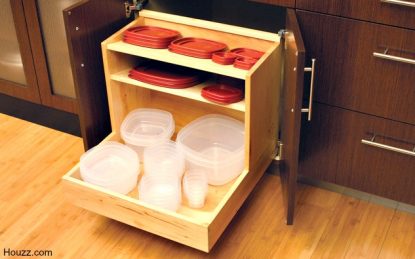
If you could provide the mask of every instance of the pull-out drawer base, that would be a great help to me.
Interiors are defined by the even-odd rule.
[[[188,207],[185,199],[177,212],[170,211],[147,204],[142,202],[137,199],[137,189],[126,195],[119,194],[109,190],[85,182],[81,179],[80,174],[79,165],[77,165],[63,177],[63,183],[65,187],[65,193],[69,201],[78,206],[104,216],[127,224],[186,245],[207,252],[210,250],[258,181],[265,170],[267,165],[263,165],[263,170],[255,173],[243,171],[240,176],[228,184],[221,186],[209,186],[206,204],[202,209],[193,209]],[[113,133],[103,141],[112,140],[119,141],[117,134]]]

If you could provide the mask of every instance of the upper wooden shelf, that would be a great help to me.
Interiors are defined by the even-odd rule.
[[[109,43],[107,46],[108,49],[114,51],[132,55],[160,61],[192,68],[213,73],[227,76],[240,79],[245,80],[249,71],[235,68],[231,65],[222,65],[215,63],[210,59],[201,59],[183,55],[171,52],[167,49],[155,49],[137,46],[123,42],[124,41],[118,41],[113,43]]]
[[[150,84],[145,83],[134,79],[129,78],[128,75],[129,70],[125,70],[120,72],[113,74],[109,77],[113,80],[153,90],[179,96],[186,98],[219,106],[226,108],[235,110],[245,112],[245,101],[243,100],[239,102],[227,105],[223,105],[215,103],[205,99],[201,96],[201,92],[202,88],[214,82],[207,81],[195,86],[187,88],[181,89],[176,89],[161,87]]]

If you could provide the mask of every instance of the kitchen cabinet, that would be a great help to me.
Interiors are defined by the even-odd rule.
[[[70,201],[81,207],[155,234],[207,252],[212,248],[276,155],[279,140],[284,146],[281,162],[281,177],[284,188],[284,200],[286,204],[287,223],[292,224],[294,215],[302,94],[305,51],[294,12],[290,10],[284,10],[286,31],[279,35],[277,31],[268,32],[215,22],[149,10],[140,11],[138,18],[124,28],[112,35],[102,43],[102,52],[106,83],[106,91],[87,84],[95,78],[90,65],[79,66],[85,60],[95,54],[88,50],[91,46],[89,39],[99,32],[99,27],[105,19],[96,20],[96,15],[101,17],[95,2],[90,1],[66,10],[65,14],[74,70],[77,74],[78,86],[85,89],[78,89],[81,100],[81,108],[90,115],[91,125],[99,125],[100,120],[111,120],[111,131],[102,142],[112,140],[121,141],[119,129],[121,123],[129,111],[141,107],[160,108],[172,113],[176,122],[176,132],[189,122],[203,115],[217,113],[229,116],[244,122],[245,128],[245,167],[241,175],[231,182],[222,186],[210,186],[206,206],[200,210],[190,208],[184,202],[177,212],[167,211],[144,203],[136,199],[137,191],[124,196],[84,182],[80,179],[79,164],[63,177],[65,191]],[[177,29],[183,36],[201,37],[224,42],[231,48],[247,46],[266,52],[251,70],[242,70],[229,66],[224,67],[209,60],[190,57],[172,53],[165,49],[151,49],[127,44],[122,41],[122,32],[129,27],[143,24]],[[170,89],[157,87],[133,80],[128,77],[128,70],[146,60],[154,60],[192,68],[208,72],[212,77],[225,76],[243,80],[245,87],[245,100],[229,106],[212,103],[195,94],[203,85],[192,88],[174,91]],[[101,108],[109,106],[109,119],[102,114]],[[78,24],[89,27],[83,31],[75,29]],[[89,10],[96,10],[95,15],[87,15]]]
[[[410,204],[415,204],[413,189],[415,166],[414,148],[415,144],[415,51],[414,8],[407,6],[398,6],[390,1],[337,1],[333,0],[319,1],[296,0],[296,11],[308,56],[317,59],[312,122],[303,121],[301,133],[299,172],[304,176],[345,186]]]
[[[78,108],[75,96],[70,92],[74,87],[71,83],[72,75],[70,70],[70,66],[65,66],[65,61],[69,62],[69,57],[65,48],[66,44],[62,44],[65,38],[60,38],[59,29],[63,31],[64,27],[59,28],[59,23],[61,16],[57,15],[55,21],[50,21],[50,17],[43,18],[44,14],[57,13],[61,12],[42,7],[43,1],[29,0],[18,0],[16,1],[3,1],[2,4],[3,19],[1,29],[3,31],[1,39],[2,48],[4,51],[0,58],[2,66],[2,72],[0,82],[0,92],[18,98],[71,113],[77,113]],[[53,52],[57,46],[65,50],[60,53]],[[48,46],[55,40],[55,47],[51,48]],[[58,61],[58,63],[49,62],[52,60]],[[59,5],[58,9],[63,6]]]

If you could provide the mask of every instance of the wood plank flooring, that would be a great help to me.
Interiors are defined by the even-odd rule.
[[[74,206],[66,201],[60,183],[60,177],[76,163],[83,151],[81,139],[73,136],[8,116],[0,114],[0,258],[5,249],[53,250],[53,258],[245,258],[415,258],[415,215],[391,209],[329,191],[305,185],[299,185],[299,199],[296,212],[295,225],[285,226],[279,178],[273,175],[265,175],[233,220],[209,255],[92,213]]]

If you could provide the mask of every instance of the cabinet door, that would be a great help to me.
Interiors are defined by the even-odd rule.
[[[0,22],[0,92],[5,94],[40,104],[40,99],[34,64],[32,57],[32,52],[28,33],[27,22],[22,11],[24,8],[22,0],[14,1],[5,0],[0,2],[0,17],[2,18]]]
[[[81,131],[84,141],[85,148],[88,149],[94,146],[110,133],[111,129],[109,119],[108,106],[101,52],[101,42],[130,21],[125,16],[124,4],[118,0],[93,0],[89,1],[83,1],[68,8],[63,11],[72,68],[74,79],[76,95],[81,108],[79,112]]]
[[[303,85],[305,49],[295,14],[293,10],[287,10],[286,23],[287,33],[285,34],[284,59],[284,80],[282,92],[281,125],[280,139],[283,144],[282,153],[282,160],[280,164],[280,169],[285,205],[287,209],[287,224],[292,224],[294,215],[296,184],[298,167],[299,139],[301,123],[301,110],[303,91]]]

